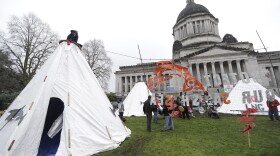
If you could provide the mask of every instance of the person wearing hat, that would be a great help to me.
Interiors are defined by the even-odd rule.
[[[69,35],[67,36],[67,40],[61,40],[60,39],[59,44],[65,41],[66,41],[69,46],[71,44],[69,43],[74,43],[76,45],[81,49],[82,47],[82,45],[78,43],[78,37],[79,39],[78,35],[78,31],[76,30],[71,30]]]

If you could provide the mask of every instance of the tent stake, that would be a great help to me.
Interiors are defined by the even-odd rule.
[[[251,147],[250,136],[250,132],[248,132],[248,137],[249,149]]]
[[[68,91],[68,106],[70,106],[70,93]]]
[[[8,151],[10,151],[15,141],[16,140],[13,140],[10,145],[8,149]]]
[[[71,148],[70,135],[70,129],[68,129],[68,147]]]
[[[47,75],[44,80],[44,83],[47,78]]]
[[[109,137],[111,141],[111,136],[107,127],[108,126],[105,126]]]
[[[34,102],[34,100],[29,108],[29,110],[31,110],[33,106]]]

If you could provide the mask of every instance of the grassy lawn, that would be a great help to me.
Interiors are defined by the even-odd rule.
[[[240,116],[221,115],[221,119],[217,119],[205,117],[201,117],[191,118],[191,120],[186,120],[179,118],[173,118],[175,130],[162,132],[163,124],[164,122],[163,117],[160,117],[158,125],[152,124],[153,132],[146,132],[146,117],[126,117],[127,120],[125,124],[130,128],[132,132],[131,137],[124,141],[117,149],[106,152],[100,153],[97,155],[104,156],[152,156],[174,156],[178,155],[205,156],[240,156],[244,155],[255,156],[280,156],[280,121],[269,121],[267,116],[258,116],[254,122],[257,126],[250,132],[251,138],[251,148],[248,147],[248,140],[247,135],[241,133],[245,124],[239,121]]]

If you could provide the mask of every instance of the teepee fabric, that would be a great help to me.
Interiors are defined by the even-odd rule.
[[[268,108],[266,103],[267,99],[266,94],[267,89],[263,87],[263,86],[256,82],[252,79],[250,79],[249,83],[245,83],[241,80],[239,81],[229,94],[228,100],[230,100],[230,104],[223,104],[218,110],[218,112],[222,113],[231,114],[241,114],[240,110],[241,111],[243,111],[249,108],[257,108],[258,112],[253,114],[258,115],[268,115]],[[279,101],[280,103],[280,101],[279,97],[275,96],[275,99]],[[250,95],[250,102],[247,100]],[[280,107],[278,106],[279,111]]]
[[[125,110],[124,112],[124,116],[145,116],[144,112],[143,111],[143,105],[146,100],[147,100],[149,95],[151,95],[151,93],[148,89],[145,83],[143,82],[139,82],[135,84],[135,85],[130,92],[124,101],[123,100]]]
[[[56,156],[79,155],[90,155],[115,148],[130,135],[131,131],[125,127],[119,117],[114,114],[111,104],[98,82],[96,78],[78,47],[74,44],[67,45],[67,42],[62,42],[20,94],[18,96],[2,116],[0,119],[0,155],[7,156],[32,156],[41,155],[38,153],[39,147],[42,143],[41,139],[49,106],[50,98],[58,98],[64,103],[62,117],[62,128],[59,140],[59,145],[55,154]],[[54,108],[50,113],[56,111]]]

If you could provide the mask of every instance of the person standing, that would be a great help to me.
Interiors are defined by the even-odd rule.
[[[271,121],[274,121],[274,118],[279,121],[279,117],[277,105],[278,107],[279,105],[278,99],[277,101],[276,99],[272,97],[268,97],[267,100],[268,98],[267,103],[267,105],[269,109],[269,113],[268,114]]]
[[[174,130],[174,127],[172,118],[170,114],[171,112],[172,111],[168,110],[168,108],[164,103],[163,107],[163,111],[162,112],[164,116],[164,129],[162,129],[162,131],[173,130]]]
[[[162,129],[162,131],[173,130],[174,130],[174,127],[172,118],[170,114],[173,113],[171,112],[173,111],[168,109],[171,107],[166,105],[167,102],[166,102],[168,98],[166,97],[165,96],[163,103],[163,108],[162,112],[164,116],[164,129]]]
[[[153,103],[152,108],[152,109],[154,116],[154,123],[157,124],[158,124],[158,114],[159,102],[157,98],[157,96],[155,100],[156,104],[154,105]]]
[[[188,101],[184,100],[182,101],[184,110],[182,113],[183,117],[184,120],[185,118],[186,116],[189,121],[190,119],[190,117],[188,109],[187,102]]]
[[[147,100],[144,102],[143,111],[146,115],[147,119],[147,131],[150,132],[151,132],[151,127],[152,113],[152,109],[150,104],[151,100],[151,96],[149,95]]]
[[[124,110],[124,105],[122,101],[120,100],[118,100],[118,104],[119,114],[120,119],[123,121],[123,115],[125,108]]]
[[[190,116],[195,117],[193,113],[193,102],[191,98],[190,97],[189,101],[188,112],[192,115]]]

